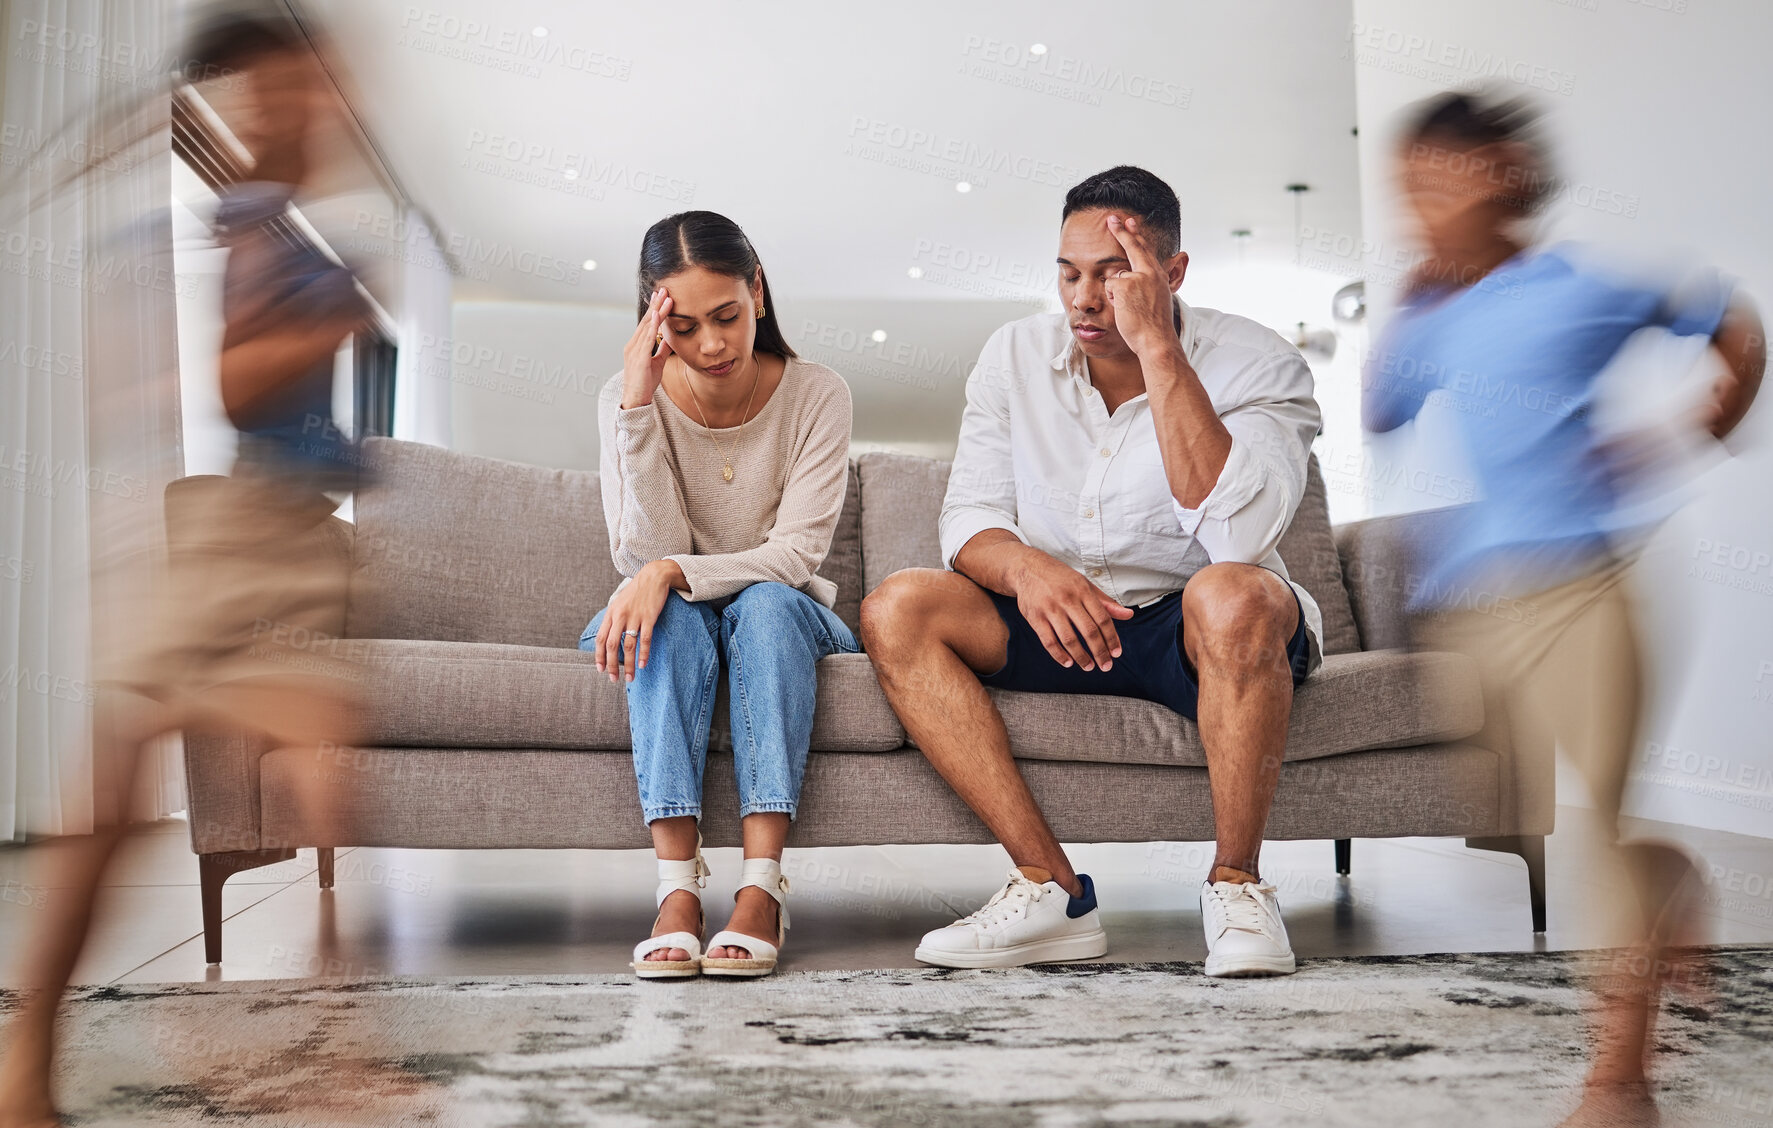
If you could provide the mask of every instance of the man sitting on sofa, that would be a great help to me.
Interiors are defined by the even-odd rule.
[[[1216,857],[1200,893],[1210,975],[1287,974],[1296,968],[1273,888],[1260,879],[1259,854],[1285,741],[1294,688],[1321,659],[1321,614],[1309,593],[1289,580],[1276,548],[1304,493],[1311,444],[1321,425],[1310,371],[1298,352],[1274,333],[1242,317],[1184,305],[1175,296],[1186,272],[1177,196],[1153,173],[1122,165],[1072,187],[1064,202],[1058,264],[1063,313],[1035,315],[1003,326],[989,339],[972,374],[939,530],[945,570],[905,570],[890,577],[863,603],[863,635],[886,695],[920,750],[1011,854],[1009,882],[976,913],[923,937],[915,958],[947,967],[982,968],[1101,957],[1108,950],[1090,878],[1074,870],[1013,760],[1006,727],[984,687],[1053,693],[1121,695],[1154,701],[1197,721],[1207,761],[1217,836]]]

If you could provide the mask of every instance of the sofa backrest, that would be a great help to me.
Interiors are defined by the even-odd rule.
[[[345,630],[350,637],[424,639],[574,647],[588,621],[606,602],[621,578],[611,561],[598,472],[549,469],[464,454],[428,445],[374,437],[366,441],[365,458],[376,476],[356,497],[351,606]],[[859,620],[862,568],[859,521],[859,483],[852,463],[844,511],[822,572],[839,586],[838,613],[855,629]]]
[[[857,460],[861,479],[864,589],[869,592],[894,571],[909,567],[942,568],[938,534],[939,517],[951,464],[922,457],[871,452]],[[1323,613],[1325,654],[1360,650],[1360,640],[1343,582],[1340,562],[1328,520],[1325,487],[1314,455],[1309,464],[1306,494],[1278,549],[1293,579],[1313,595]]]

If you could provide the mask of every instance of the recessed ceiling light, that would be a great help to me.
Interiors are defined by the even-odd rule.
[[[584,271],[594,271],[597,267],[597,262],[593,259],[587,259],[581,264]]]
[[[962,180],[955,183],[955,190],[960,193],[969,193],[972,189],[972,185],[969,181]]]
[[[887,340],[887,334],[884,330],[876,329],[871,334],[871,339],[878,344]]]
[[[1029,51],[1030,55],[1039,56],[1046,54],[1048,49],[1045,44],[1037,43],[1030,46]]]
[[[920,279],[923,275],[923,271],[921,267],[913,266],[908,269],[907,276],[913,279]]]
[[[532,29],[531,35],[538,38],[546,38],[549,34],[549,29],[544,26],[537,26]]]

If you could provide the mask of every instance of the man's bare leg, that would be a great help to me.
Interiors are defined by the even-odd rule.
[[[1186,655],[1198,674],[1199,691],[1197,721],[1207,761],[1217,840],[1215,859],[1208,881],[1259,881],[1259,858],[1266,821],[1277,786],[1294,690],[1286,648],[1297,627],[1299,609],[1291,588],[1273,572],[1252,565],[1225,563],[1204,568],[1189,579],[1183,594],[1183,632]]]
[[[1072,896],[1082,896],[1083,888],[1014,761],[1005,724],[978,678],[1001,669],[1007,659],[1008,631],[986,591],[958,573],[918,568],[891,575],[862,603],[862,638],[889,702],[929,762],[1004,846],[1017,866],[1044,870]]]

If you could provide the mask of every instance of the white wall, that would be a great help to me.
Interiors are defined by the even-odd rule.
[[[621,369],[622,348],[634,330],[633,312],[563,303],[455,302],[451,337],[421,342],[420,379],[450,384],[453,449],[473,454],[559,468],[596,469],[598,454],[596,404],[603,381]]]
[[[555,467],[597,467],[596,396],[603,382],[617,371],[636,316],[632,310],[564,303],[457,301],[452,334],[422,349],[417,378],[448,381],[454,431],[451,447],[469,453]],[[994,300],[906,301],[812,300],[779,296],[789,342],[803,357],[831,366],[849,382],[854,402],[854,451],[889,450],[941,458],[952,457],[964,399],[964,381],[986,339],[1000,324],[1058,304],[1044,286]],[[1409,492],[1407,487],[1377,479],[1361,465],[1358,414],[1358,337],[1346,337],[1331,360],[1314,366],[1325,423],[1317,450],[1326,476],[1332,521],[1354,520],[1366,514],[1371,500]],[[1270,265],[1191,272],[1182,292],[1188,302],[1244,314],[1287,335],[1301,318],[1314,326],[1328,326],[1331,294],[1348,280],[1342,275]]]
[[[1366,240],[1354,253],[1375,280],[1368,288],[1380,320],[1393,299],[1398,240],[1386,175],[1392,123],[1401,107],[1437,91],[1502,70],[1552,109],[1563,170],[1572,190],[1549,217],[1549,232],[1652,256],[1673,250],[1722,267],[1764,306],[1773,305],[1773,231],[1764,190],[1773,166],[1762,135],[1773,92],[1765,51],[1773,36],[1773,7],[1760,0],[1377,0],[1354,0],[1354,21],[1344,45],[1356,68]],[[1766,484],[1773,476],[1773,409],[1762,402],[1744,424],[1734,457],[1698,478],[1689,502],[1661,528],[1640,569],[1653,684],[1631,809],[1648,817],[1765,836],[1773,834],[1773,511]],[[1456,475],[1459,463],[1447,455],[1450,423],[1427,409],[1417,428],[1373,443],[1372,457]],[[1664,377],[1686,361],[1673,352],[1670,360],[1631,371]]]
[[[541,465],[589,469],[597,466],[596,399],[602,384],[621,369],[622,352],[635,327],[634,309],[559,303],[457,301],[452,340],[426,357],[424,371],[453,382],[455,450]],[[988,334],[1004,322],[1040,308],[1039,300],[924,302],[802,300],[777,296],[784,330],[797,353],[838,370],[850,385],[855,408],[854,449],[890,449],[941,457],[951,456],[964,396],[964,380]]]

